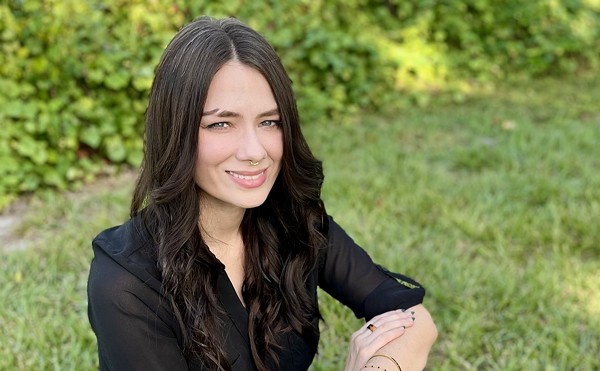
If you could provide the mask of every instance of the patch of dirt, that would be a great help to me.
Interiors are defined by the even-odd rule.
[[[27,248],[31,242],[15,233],[18,229],[22,222],[24,217],[30,212],[30,207],[32,196],[24,196],[13,203],[0,213],[0,253],[17,250],[21,250]],[[133,184],[138,174],[138,170],[128,170],[116,175],[99,177],[93,182],[85,185],[76,191],[67,191],[62,194],[69,200],[74,201],[89,198],[101,191],[110,189],[120,187],[126,184]]]
[[[27,201],[23,199],[20,199],[9,206],[0,216],[0,251],[17,250],[25,248],[27,244],[27,242],[14,236],[12,232],[17,229],[27,208]]]

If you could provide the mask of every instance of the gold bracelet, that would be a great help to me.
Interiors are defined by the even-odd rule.
[[[385,354],[375,354],[368,360],[370,360],[376,357],[383,357],[388,359],[393,362],[398,369],[398,371],[402,371],[401,367],[400,366],[394,358]]]
[[[362,367],[364,368],[362,369],[371,368],[377,368],[378,370],[387,371],[387,369],[383,369],[379,366],[375,367],[377,366],[371,365],[366,365]]]

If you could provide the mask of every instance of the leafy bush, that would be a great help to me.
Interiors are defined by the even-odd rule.
[[[367,0],[367,9],[376,9],[377,18],[386,22],[386,27],[394,28],[401,23],[403,29],[412,24],[423,24],[427,44],[436,43],[443,45],[453,69],[467,73],[472,76],[503,77],[508,74],[519,73],[534,76],[542,74],[571,73],[580,68],[595,68],[599,67],[600,33],[600,2],[596,0],[532,0],[528,1],[514,0],[447,0],[443,1],[429,0],[408,1],[402,0]]]
[[[153,75],[153,64],[176,26],[183,22],[183,15],[169,8],[156,3],[113,1],[108,3],[68,0],[64,1],[16,1],[0,6],[0,35],[2,39],[0,59],[0,118],[3,128],[0,132],[0,208],[7,199],[1,196],[36,190],[40,187],[54,187],[63,189],[89,179],[102,170],[107,163],[139,165],[142,146],[140,124],[143,118],[146,99]]]
[[[76,186],[115,166],[139,164],[141,159],[143,117],[154,68],[165,45],[180,26],[199,15],[236,16],[262,32],[278,50],[293,80],[303,120],[308,123],[329,120],[337,121],[356,116],[363,111],[398,108],[407,98],[426,104],[431,93],[444,89],[459,76],[498,77],[513,72],[534,74],[573,71],[580,67],[598,67],[600,19],[597,2],[572,0],[542,0],[523,3],[516,0],[456,0],[440,2],[431,0],[368,0],[247,2],[242,0],[223,2],[172,0],[111,0],[107,1],[49,0],[9,0],[0,6],[0,210],[17,194],[50,187],[61,189]]]

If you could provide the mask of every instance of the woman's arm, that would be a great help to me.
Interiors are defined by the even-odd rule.
[[[385,345],[375,352],[375,354],[384,356],[375,356],[370,358],[361,370],[370,370],[379,366],[379,370],[396,371],[398,367],[386,356],[390,357],[396,361],[400,367],[402,371],[418,371],[423,370],[426,364],[430,350],[437,337],[438,333],[435,325],[430,314],[423,305],[417,305],[408,310],[413,311],[415,319],[412,326],[406,328],[403,334]]]
[[[426,363],[430,349],[437,336],[437,331],[427,310],[421,305],[425,292],[424,288],[417,282],[405,276],[390,272],[376,265],[364,250],[357,245],[337,223],[330,218],[328,232],[328,244],[319,266],[319,286],[339,301],[351,308],[357,317],[365,317],[368,321],[362,328],[353,334],[345,371],[372,371],[370,367],[364,368],[365,364],[383,367],[378,370],[396,371],[397,369],[392,360],[379,356],[369,360],[375,354],[385,354],[380,352],[390,352],[390,357],[394,358],[398,357],[403,371],[421,369]],[[368,324],[374,324],[376,328],[372,332],[367,328]],[[398,308],[410,308],[404,312]]]
[[[437,336],[437,330],[429,313],[421,304],[404,311],[390,311],[375,317],[353,334],[346,364],[345,371],[372,370],[370,369],[393,371],[414,371],[421,370],[425,367],[430,349]]]

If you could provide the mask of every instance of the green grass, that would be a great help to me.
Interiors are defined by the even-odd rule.
[[[460,105],[442,105],[381,116],[366,115],[349,123],[315,122],[304,129],[315,154],[324,160],[326,177],[323,195],[329,213],[379,262],[416,278],[428,288],[426,305],[435,318],[441,336],[432,351],[428,370],[600,370],[600,245],[600,105],[600,79],[583,78],[520,83],[479,94]],[[87,324],[85,286],[91,252],[90,239],[100,230],[126,218],[130,184],[103,188],[84,196],[55,195],[33,200],[19,233],[31,242],[28,250],[3,253],[0,260],[0,370],[57,369],[95,369],[95,339]],[[360,324],[349,311],[322,294],[320,308],[326,320],[322,325],[322,341],[314,370],[342,370],[349,336]]]

